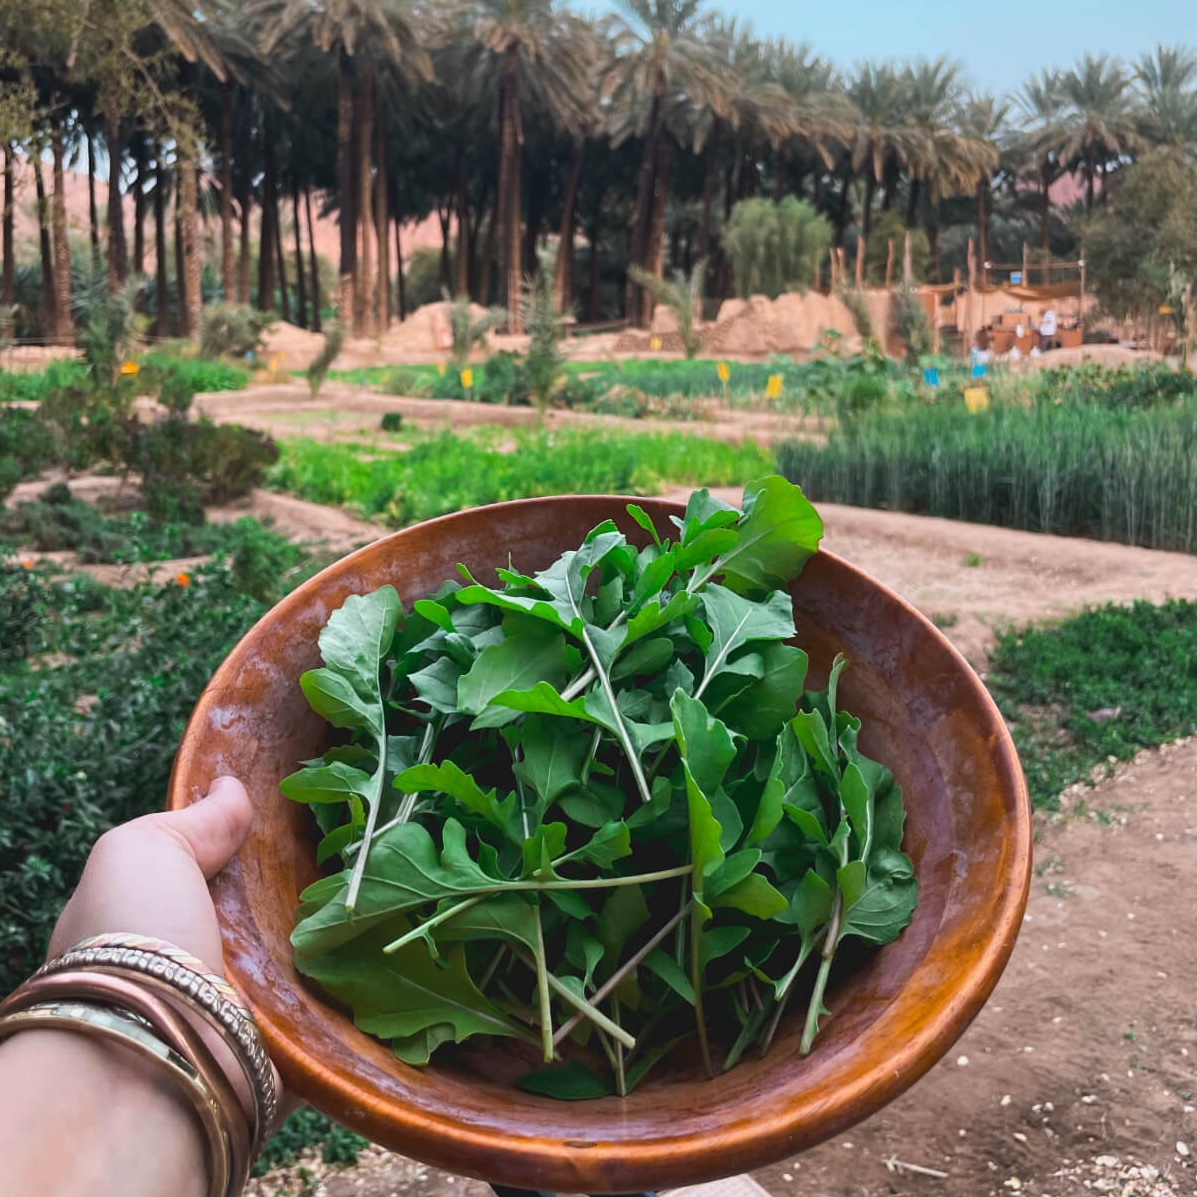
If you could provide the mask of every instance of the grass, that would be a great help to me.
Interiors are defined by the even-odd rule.
[[[1130,760],[1140,751],[1197,731],[1197,603],[1177,600],[1157,606],[1143,601],[1128,607],[1109,605],[1089,610],[1053,628],[1031,628],[999,636],[986,682],[1011,726],[1035,805],[1054,810],[1062,789],[1104,773],[1111,760]]]
[[[529,429],[507,430],[489,429],[466,439],[446,431],[403,452],[380,450],[377,446],[331,445],[305,440],[282,442],[282,456],[269,475],[268,484],[308,500],[336,506],[352,506],[368,517],[378,517],[396,527],[470,507],[512,499],[557,494],[653,494],[668,486],[739,485],[774,471],[772,454],[752,444],[733,445],[683,434],[605,434],[599,440],[592,431],[552,433]]]
[[[1197,404],[1132,408],[1079,403],[1031,407],[996,406],[973,415],[955,405],[880,412],[845,423],[823,446],[794,441],[779,447],[781,472],[801,484],[812,499],[900,510],[1047,533],[1086,536],[1129,544],[1191,552],[1197,549]]]

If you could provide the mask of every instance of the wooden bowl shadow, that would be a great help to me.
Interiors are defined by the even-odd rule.
[[[322,749],[326,727],[309,709],[296,681],[302,672],[318,664],[318,631],[347,595],[394,583],[406,604],[435,590],[461,560],[479,577],[512,559],[525,572],[544,567],[606,517],[639,542],[644,534],[625,513],[625,498],[573,497],[527,500],[459,513],[401,531],[347,557],[305,583],[261,619],[222,664],[197,704],[176,759],[168,799],[172,810],[196,800],[219,774],[239,775],[249,788],[256,815],[246,846],[213,884],[229,975],[248,998],[287,1086],[330,1117],[395,1150],[454,1172],[530,1189],[622,1194],[692,1183],[760,1167],[807,1148],[865,1118],[910,1086],[938,1060],[978,1012],[1002,972],[1021,922],[1030,878],[1030,814],[1025,785],[1006,727],[979,679],[935,627],[896,595],[830,553],[811,559],[793,591],[800,644],[810,653],[812,684],[821,684],[837,651],[850,658],[840,686],[840,704],[862,718],[861,748],[891,766],[904,791],[908,813],[905,843],[921,885],[919,909],[902,936],[832,988],[828,1003],[833,1012],[809,1057],[798,1054],[802,1015],[796,1003],[769,1052],[709,1081],[682,1066],[651,1073],[632,1096],[566,1104],[513,1089],[509,1080],[525,1066],[504,1043],[419,1069],[408,1067],[312,991],[293,969],[289,940],[299,891],[317,876],[308,811],[280,797],[278,781]],[[638,500],[665,534],[681,506],[658,500]]]

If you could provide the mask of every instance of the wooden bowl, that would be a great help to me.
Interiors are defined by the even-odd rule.
[[[168,801],[173,809],[195,800],[222,773],[244,778],[256,809],[253,829],[241,853],[213,884],[228,971],[254,1010],[274,1059],[291,1090],[329,1116],[381,1144],[453,1172],[529,1189],[622,1194],[693,1183],[768,1165],[839,1133],[897,1097],[935,1063],[977,1014],[1003,970],[1020,925],[1029,884],[1031,831],[1028,799],[1018,760],[1003,721],[975,673],[930,623],[890,591],[830,553],[811,559],[794,590],[799,643],[810,653],[813,683],[821,685],[837,651],[851,660],[840,684],[841,705],[862,717],[861,748],[891,766],[903,789],[908,813],[905,844],[922,888],[912,925],[829,992],[832,1013],[808,1058],[799,1056],[800,1002],[763,1059],[748,1059],[713,1081],[664,1064],[628,1097],[568,1103],[523,1093],[510,1080],[527,1067],[502,1043],[415,1070],[310,991],[294,969],[289,941],[299,891],[317,877],[310,811],[278,794],[278,781],[323,748],[326,730],[300,693],[298,675],[318,664],[317,633],[346,596],[392,582],[406,603],[430,593],[464,561],[479,578],[511,559],[524,572],[542,568],[609,516],[634,540],[644,540],[617,497],[568,497],[521,501],[458,513],[401,531],[352,554],[304,584],[261,619],[224,661],[198,702],[177,755]],[[664,533],[679,504],[638,499]]]

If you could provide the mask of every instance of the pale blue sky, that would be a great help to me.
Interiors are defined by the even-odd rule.
[[[1109,52],[1132,58],[1162,42],[1184,43],[1197,48],[1197,0],[1033,0],[1029,4],[1010,0],[779,0],[719,0],[713,6],[727,14],[749,20],[759,35],[783,34],[794,41],[809,41],[816,51],[845,69],[863,59],[949,56],[963,63],[973,84],[1001,92],[1017,89],[1040,66],[1069,65],[1086,52]]]

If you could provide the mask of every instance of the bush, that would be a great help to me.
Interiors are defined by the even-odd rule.
[[[893,288],[890,318],[890,334],[904,345],[907,364],[912,365],[931,353],[934,346],[934,334],[921,298],[912,288],[903,285]]]
[[[629,273],[636,284],[646,289],[657,303],[664,305],[675,315],[686,360],[694,359],[701,345],[701,336],[698,329],[702,317],[707,261],[703,259],[696,264],[688,277],[681,271],[675,271],[671,282],[661,279],[636,266],[629,267]]]
[[[723,234],[723,248],[732,265],[738,295],[745,298],[758,293],[774,298],[787,291],[804,291],[812,285],[818,264],[831,245],[832,231],[830,224],[810,203],[789,196],[777,203],[760,197],[737,202]]]
[[[225,357],[245,358],[259,355],[264,347],[264,334],[277,318],[271,313],[261,312],[251,306],[231,303],[219,303],[205,307],[202,314],[199,350],[200,357],[212,361]]]
[[[42,372],[0,372],[0,403],[29,402],[40,402],[49,391],[81,383],[87,376],[87,368],[82,362],[71,359],[63,359],[50,362]]]
[[[161,352],[144,354],[140,360],[143,370],[155,371],[162,379],[176,377],[190,388],[193,394],[241,390],[247,386],[250,375],[245,369],[227,362],[207,361],[199,358],[173,355]]]
[[[341,321],[334,319],[326,322],[323,347],[309,365],[306,372],[312,398],[316,398],[326,379],[333,362],[341,350],[344,339],[344,331]]]
[[[389,411],[384,413],[381,419],[381,428],[383,432],[396,433],[402,430],[403,422],[403,418],[402,413],[395,411]]]
[[[0,407],[0,498],[4,497],[18,481],[35,476],[54,463],[55,457],[54,435],[36,411],[14,407]]]

